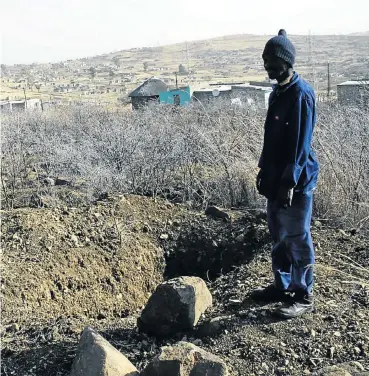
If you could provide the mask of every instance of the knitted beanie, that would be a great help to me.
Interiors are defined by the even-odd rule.
[[[269,55],[276,56],[282,59],[286,62],[293,66],[295,62],[295,57],[296,53],[295,48],[291,41],[287,37],[286,30],[282,29],[278,31],[278,36],[273,37],[266,43],[263,55]]]

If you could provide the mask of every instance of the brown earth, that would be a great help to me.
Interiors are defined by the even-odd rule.
[[[258,306],[247,299],[251,290],[270,281],[270,246],[265,220],[258,211],[246,210],[230,211],[232,221],[225,222],[207,217],[202,213],[189,210],[183,205],[173,205],[165,201],[136,196],[119,196],[101,200],[90,206],[38,209],[24,208],[2,212],[2,264],[1,287],[3,303],[2,312],[2,370],[5,375],[68,375],[81,331],[86,324],[94,327],[141,370],[159,352],[160,346],[175,343],[183,338],[221,357],[227,363],[232,375],[304,375],[329,365],[354,361],[360,375],[369,370],[369,239],[351,229],[341,230],[332,229],[324,222],[315,222],[312,231],[317,250],[316,280],[315,291],[317,312],[292,321],[278,321],[270,315],[271,306]],[[206,312],[199,324],[216,316],[225,316],[225,324],[219,334],[204,338],[195,330],[164,339],[149,337],[137,331],[136,320],[149,295],[162,280],[175,274],[200,275],[205,279],[214,299],[213,308]]]
[[[149,199],[122,196],[112,201],[99,201],[91,207],[74,208],[34,209],[25,208],[3,213],[2,227],[3,263],[2,281],[3,307],[2,317],[4,322],[12,319],[18,322],[26,321],[34,316],[46,319],[65,314],[92,317],[109,315],[124,316],[142,307],[157,284],[163,280],[164,258],[158,243],[145,230],[158,218],[165,223],[166,219],[172,218],[178,211],[175,207],[155,203]]]

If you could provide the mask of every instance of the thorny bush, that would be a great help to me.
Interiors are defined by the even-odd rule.
[[[229,207],[240,205],[257,206],[264,205],[264,200],[257,195],[254,185],[258,160],[263,140],[264,111],[250,108],[243,108],[220,101],[206,106],[195,105],[185,109],[168,106],[152,106],[139,111],[114,112],[98,107],[78,107],[40,112],[13,113],[2,117],[1,141],[2,151],[1,179],[2,187],[2,205],[8,208],[24,205],[25,191],[29,195],[37,188],[38,192],[50,194],[50,186],[46,192],[42,182],[45,177],[66,177],[73,182],[73,187],[87,199],[91,199],[104,192],[123,192],[166,197],[171,200],[190,203],[194,206],[203,207],[210,203]],[[321,166],[321,170],[314,208],[316,216],[347,226],[356,226],[369,229],[369,111],[350,107],[343,107],[333,103],[318,103],[319,116],[314,138],[314,144]],[[36,184],[30,190],[30,178],[36,175]]]

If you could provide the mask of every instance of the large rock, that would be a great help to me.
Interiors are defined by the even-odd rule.
[[[83,332],[78,347],[76,357],[72,366],[72,370],[70,376],[138,376],[139,374],[137,370],[131,362],[121,353],[116,349],[107,341],[103,337],[96,333],[93,329],[86,327]]]
[[[226,365],[220,358],[190,343],[184,342],[180,342],[173,346],[163,347],[161,350],[161,354],[154,358],[141,373],[141,376],[168,376],[172,375],[179,376],[228,376],[228,371]]]
[[[354,361],[351,362],[345,363],[344,363],[337,365],[329,366],[322,369],[314,373],[313,376],[369,376],[369,371],[365,371],[363,366],[358,362]]]
[[[201,315],[206,309],[212,305],[212,297],[204,281],[198,277],[178,277],[163,283],[158,286],[145,307],[138,321],[138,326],[141,331],[151,334],[162,336],[171,335],[180,331],[191,329],[196,325]]]
[[[215,206],[208,206],[205,211],[205,214],[214,218],[217,219],[217,218],[222,219],[225,221],[229,221],[230,219],[230,218],[229,214]]]

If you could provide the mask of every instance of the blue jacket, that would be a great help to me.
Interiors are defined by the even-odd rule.
[[[261,170],[260,193],[270,199],[275,199],[280,186],[285,186],[289,188],[295,188],[295,192],[306,192],[316,187],[319,169],[319,165],[315,154],[311,146],[313,132],[316,120],[316,106],[314,89],[295,72],[290,83],[284,86],[275,85],[269,99],[269,106],[264,129],[264,143],[262,153],[258,165]]]

